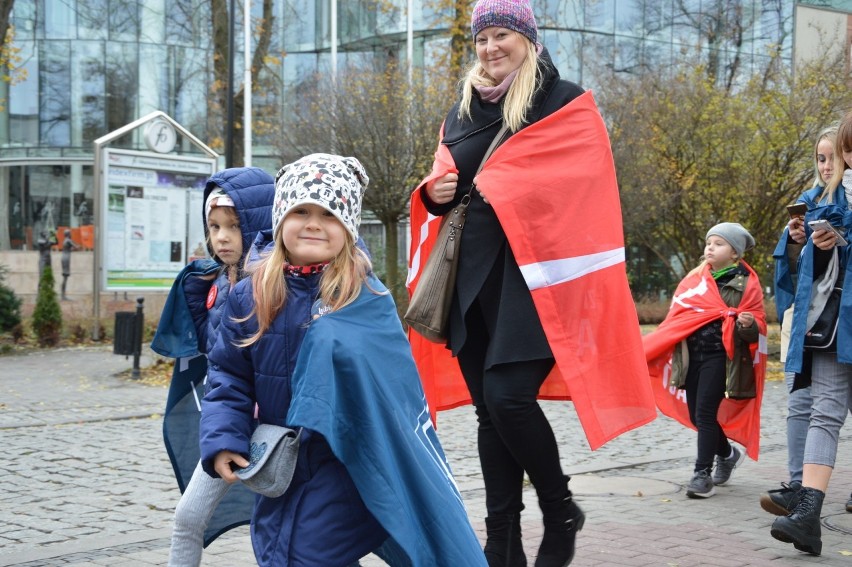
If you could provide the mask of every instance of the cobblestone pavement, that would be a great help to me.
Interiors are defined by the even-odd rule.
[[[7,456],[0,465],[2,529],[0,533],[0,565],[42,566],[165,565],[168,554],[171,515],[179,495],[162,442],[161,429],[166,390],[116,376],[133,362],[100,346],[0,357],[0,438]],[[841,451],[823,511],[823,554],[819,558],[803,554],[769,536],[772,517],[759,509],[758,494],[786,479],[785,390],[780,382],[768,382],[763,408],[761,461],[748,461],[735,472],[730,486],[717,488],[717,495],[707,500],[687,500],[683,486],[691,476],[696,434],[665,417],[620,437],[595,452],[590,452],[571,404],[543,402],[558,437],[565,471],[572,475],[571,487],[589,519],[579,537],[575,566],[786,566],[813,565],[852,566],[852,516],[842,508],[852,489],[852,427],[841,432]],[[455,473],[477,533],[484,539],[484,496],[475,445],[475,419],[470,407],[439,413],[438,432]],[[203,565],[229,566],[254,564],[246,526],[223,535],[206,550]],[[525,495],[527,506],[523,519],[524,543],[531,565],[543,530],[531,487]],[[366,567],[384,565],[370,556],[361,562]]]

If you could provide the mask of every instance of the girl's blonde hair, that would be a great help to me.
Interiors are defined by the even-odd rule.
[[[526,121],[526,114],[533,101],[533,97],[540,83],[540,71],[538,65],[538,57],[536,45],[517,32],[510,29],[514,33],[522,36],[526,41],[528,49],[525,58],[518,69],[518,73],[512,82],[503,100],[502,114],[504,122],[513,133],[519,131]],[[469,70],[463,81],[461,98],[458,115],[460,119],[471,119],[470,105],[472,100],[474,86],[487,86],[492,87],[498,84],[484,69],[478,58]]]
[[[239,273],[241,268],[240,264],[242,259],[246,257],[246,250],[243,250],[240,260],[233,264],[224,264],[224,268],[231,286],[235,285],[239,279]],[[230,206],[217,206],[216,210],[220,209],[227,214],[228,220],[235,222],[239,227],[240,223],[240,218],[235,208]],[[206,232],[206,242],[209,250],[213,251],[214,249],[208,224]],[[240,237],[240,243],[243,244],[242,239],[242,231]],[[206,222],[209,223],[209,217]]]
[[[838,127],[836,123],[820,131],[815,142],[813,155],[814,159],[815,177],[814,186],[825,187],[826,183],[822,178],[819,169],[819,145],[823,140],[827,140],[834,146],[836,142]]]
[[[818,203],[824,200],[829,204],[833,203],[833,194],[835,190],[842,182],[844,171],[850,167],[845,162],[842,155],[843,152],[852,152],[852,110],[845,115],[838,128],[834,144],[834,162],[835,166],[832,177],[820,196]]]
[[[271,253],[250,266],[253,290],[254,307],[246,317],[236,321],[243,322],[255,315],[257,321],[258,331],[237,344],[242,348],[256,343],[269,328],[277,315],[283,310],[287,300],[287,288],[283,271],[284,267],[287,262],[287,252],[284,242],[280,225],[274,236],[275,244]],[[370,260],[362,250],[355,245],[354,238],[348,231],[344,231],[346,241],[342,249],[329,263],[322,273],[320,281],[319,300],[333,312],[353,302],[359,295],[362,284],[371,270]]]

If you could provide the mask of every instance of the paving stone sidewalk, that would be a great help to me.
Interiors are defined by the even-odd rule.
[[[109,347],[52,350],[0,358],[0,438],[8,455],[0,465],[0,512],[4,521],[0,536],[0,566],[41,566],[166,565],[171,516],[179,495],[163,446],[161,432],[166,389],[142,384],[116,375],[130,368],[133,360],[112,354]],[[786,478],[785,416],[787,395],[781,383],[769,382],[762,410],[762,444],[760,462],[746,461],[726,487],[718,487],[716,496],[707,500],[687,500],[683,486],[691,476],[696,434],[665,417],[616,439],[594,453],[590,452],[571,404],[543,402],[556,433],[565,470],[572,475],[571,487],[589,519],[579,537],[575,566],[782,566],[815,565],[852,566],[852,515],[842,509],[852,489],[852,426],[843,429],[837,465],[823,511],[823,555],[811,557],[771,538],[768,530],[774,517],[760,510],[757,496]],[[484,540],[484,496],[475,445],[475,418],[470,407],[439,413],[438,433],[449,458],[477,533]],[[203,565],[254,565],[247,527],[227,532],[206,550]],[[531,566],[543,529],[531,487],[524,496],[528,505],[523,517],[524,544]],[[370,556],[361,561],[364,567],[384,565]]]

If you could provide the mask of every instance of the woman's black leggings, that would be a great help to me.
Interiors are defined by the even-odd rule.
[[[567,486],[560,463],[557,443],[551,427],[536,399],[542,383],[554,365],[554,359],[535,360],[501,364],[485,369],[486,341],[473,339],[477,330],[469,334],[467,342],[458,354],[458,361],[472,397],[478,419],[478,447],[486,493],[486,508],[489,516],[518,513],[523,509],[522,500],[523,477],[525,470],[536,490],[540,501],[554,501],[567,496]]]
[[[695,471],[712,469],[714,456],[718,455],[724,458],[730,454],[731,447],[718,421],[718,411],[724,396],[725,389],[727,356],[725,351],[708,353],[690,352],[689,366],[686,379],[686,391],[690,420],[698,428],[697,454]]]

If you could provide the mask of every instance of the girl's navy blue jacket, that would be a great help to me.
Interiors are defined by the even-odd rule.
[[[318,297],[321,273],[305,276],[286,275],[287,300],[284,308],[257,342],[242,349],[234,345],[257,332],[255,316],[238,323],[250,314],[254,305],[252,280],[248,278],[240,281],[229,295],[217,340],[209,355],[209,391],[203,400],[200,438],[203,469],[212,476],[219,477],[213,467],[215,456],[225,450],[247,457],[256,402],[259,422],[285,426],[292,396],[291,380],[301,345],[311,320],[312,308]],[[251,529],[254,552],[259,565],[290,566],[348,565],[381,545],[388,535],[365,506],[350,475],[321,435],[304,428],[294,477],[286,494],[278,498],[258,496]]]

